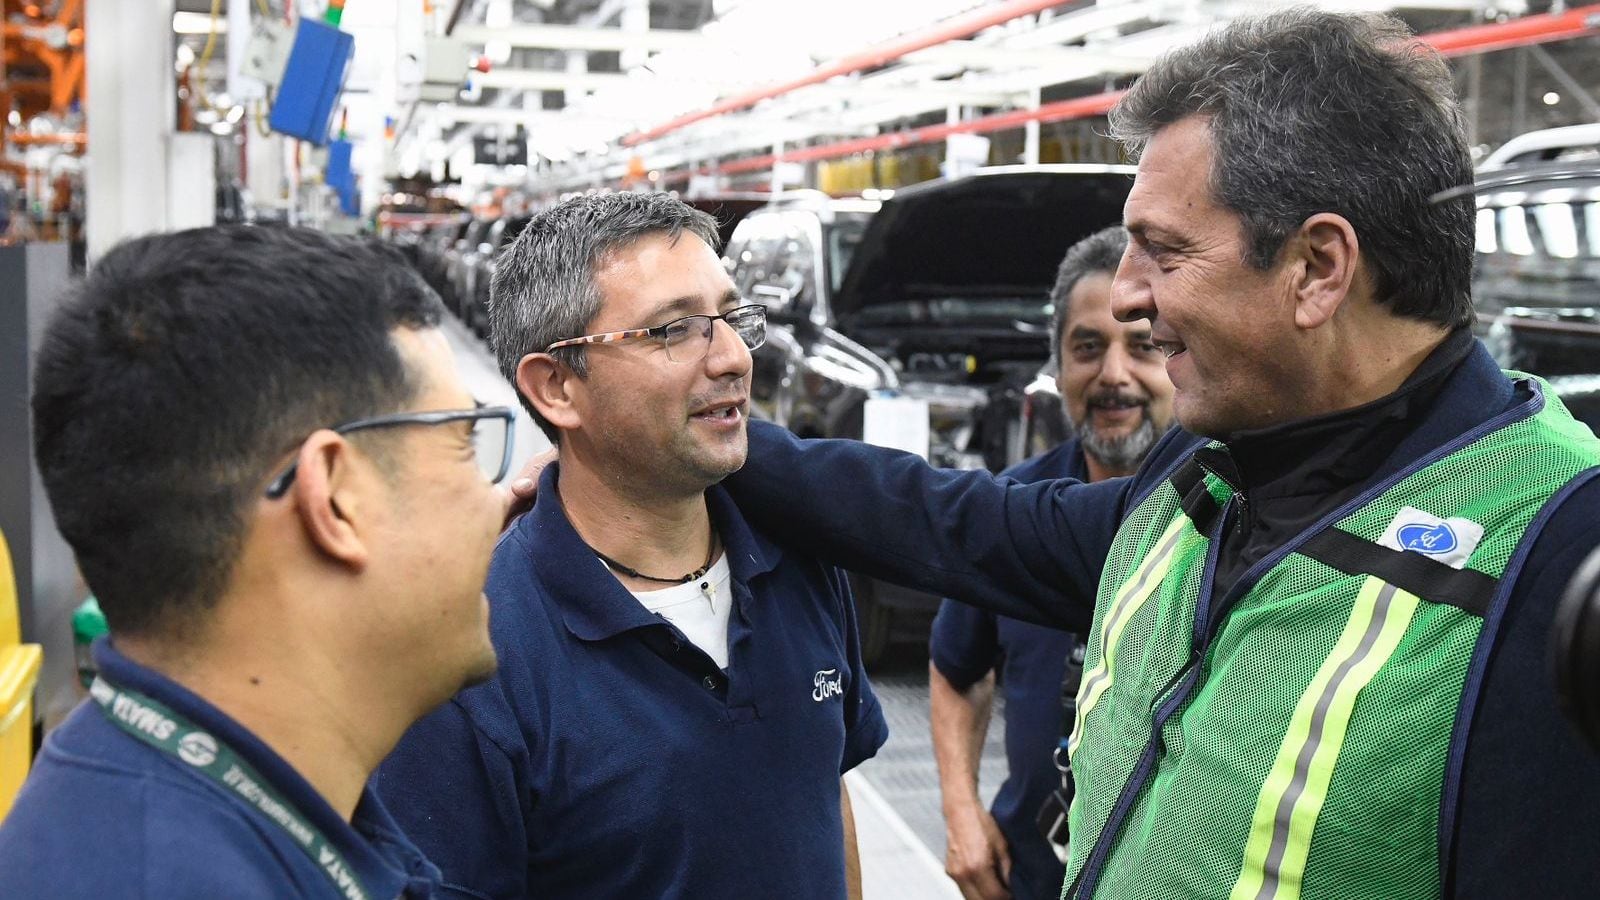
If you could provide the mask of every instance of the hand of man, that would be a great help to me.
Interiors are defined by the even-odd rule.
[[[532,457],[525,466],[509,484],[510,500],[505,524],[509,525],[511,521],[532,507],[536,496],[538,481],[544,468],[558,459],[558,448],[553,448]]]
[[[1009,900],[1011,894],[1008,889],[1011,864],[1007,843],[992,815],[975,804],[957,813],[947,813],[947,850],[945,872],[955,881],[966,900]]]

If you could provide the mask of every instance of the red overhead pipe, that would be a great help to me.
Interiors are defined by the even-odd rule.
[[[1438,32],[1423,36],[1423,40],[1445,56],[1452,57],[1569,39],[1600,31],[1600,4],[1593,4],[1558,13],[1530,16],[1507,21]]]
[[[1032,109],[1011,111],[956,123],[940,124],[819,146],[800,148],[782,153],[738,160],[712,170],[702,170],[701,174],[733,174],[770,167],[777,162],[805,162],[934,142],[959,133],[986,133],[1014,128],[1034,120],[1045,123],[1102,114],[1109,110],[1126,91],[1114,91],[1054,102]]]
[[[719,167],[701,169],[699,174],[735,174],[769,167],[780,161],[802,162],[836,158],[866,152],[932,143],[957,133],[985,133],[1019,127],[1031,121],[1049,123],[1105,114],[1126,91],[1116,91],[1059,101],[1031,109],[1015,110],[952,124],[935,125],[872,137],[798,149],[780,154],[741,159]],[[1420,40],[1451,57],[1568,39],[1600,32],[1600,4],[1594,4],[1555,14],[1543,14],[1507,21],[1421,35]]]
[[[708,108],[689,113],[647,130],[625,136],[621,142],[624,146],[633,146],[711,117],[752,106],[761,101],[838,76],[886,64],[913,52],[952,40],[962,38],[987,28],[1059,5],[1064,0],[1008,0],[995,6],[978,9],[909,35],[902,36],[818,68],[792,81],[762,87],[718,101]]]

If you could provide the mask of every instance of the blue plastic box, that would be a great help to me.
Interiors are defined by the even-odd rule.
[[[326,183],[335,190],[340,201],[341,211],[347,215],[354,216],[359,214],[359,193],[357,189],[357,180],[352,168],[352,156],[353,146],[350,141],[335,139],[328,144],[328,157],[325,176]]]
[[[348,140],[334,140],[329,143],[325,177],[326,183],[335,188],[355,185],[355,178],[352,166],[352,157],[353,145]]]
[[[322,146],[327,142],[332,118],[353,53],[353,36],[321,22],[302,18],[299,22],[295,37],[269,118],[269,124],[273,130]]]

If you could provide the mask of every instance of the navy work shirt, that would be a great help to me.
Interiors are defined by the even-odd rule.
[[[1072,633],[1011,618],[946,599],[934,620],[929,645],[931,661],[955,688],[965,691],[1001,663],[1000,687],[1005,699],[1005,745],[1009,772],[990,809],[1007,842],[1012,864],[1009,891],[1018,900],[1060,897],[1065,868],[1034,824],[1040,807],[1061,781],[1051,757],[1062,736],[1061,687],[1067,658],[1075,638]],[[1025,483],[1064,478],[1088,481],[1087,466],[1076,438],[1009,468],[1000,474]]]
[[[726,484],[751,517],[782,541],[874,577],[967,599],[999,612],[1071,629],[1088,628],[1105,555],[1124,516],[1204,440],[1175,429],[1156,444],[1137,475],[1087,484],[1067,481],[1021,485],[979,472],[930,469],[919,457],[850,441],[804,440],[758,420],[750,425],[750,463]],[[1559,710],[1549,668],[1550,624],[1573,571],[1600,541],[1600,477],[1580,478],[1552,501],[1530,530],[1532,546],[1505,599],[1460,757],[1451,760],[1442,839],[1445,897],[1591,897],[1600,878],[1600,818],[1600,763]],[[1418,460],[1490,425],[1495,418],[1527,402],[1481,346],[1473,344],[1445,375],[1433,399],[1405,412],[1402,437],[1364,472],[1363,483],[1371,490]]]
[[[173,756],[139,741],[108,720],[93,701],[83,702],[49,738],[0,831],[0,897],[17,898],[145,898],[152,900],[278,900],[282,898],[341,898],[345,896],[284,829],[246,801]],[[373,899],[436,897],[438,872],[402,834],[369,787],[348,824],[287,762],[227,715],[173,681],[124,657],[104,638],[93,648],[99,671],[109,681],[158,701],[226,744],[335,845]]]
[[[853,604],[842,572],[784,550],[750,529],[720,486],[707,491],[710,512],[730,564],[733,598],[726,672],[627,591],[577,535],[562,510],[554,464],[543,474],[534,508],[501,537],[486,584],[499,673],[416,724],[379,772],[376,785],[409,834],[442,869],[445,888],[463,897],[618,898],[838,898],[846,895],[839,777],[881,747],[888,729],[863,669]]]

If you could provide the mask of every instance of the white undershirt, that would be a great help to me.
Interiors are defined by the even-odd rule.
[[[725,669],[728,664],[728,628],[732,604],[731,571],[724,553],[704,576],[687,583],[653,591],[631,592],[646,609],[665,618],[714,661],[719,668]]]

